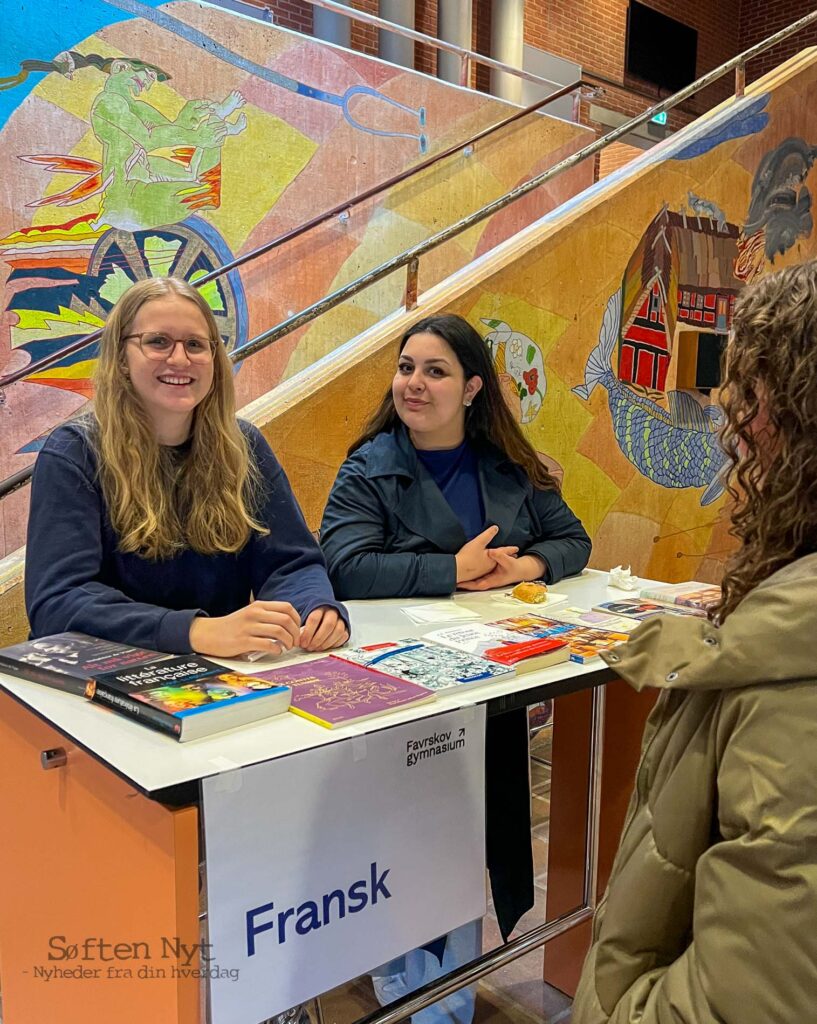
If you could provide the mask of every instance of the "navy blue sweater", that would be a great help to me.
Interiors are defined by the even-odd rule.
[[[485,529],[485,512],[480,485],[478,457],[467,439],[454,449],[440,450],[417,450],[416,454],[419,461],[429,473],[464,529],[467,538],[471,540]]]
[[[335,607],[349,624],[344,607],[334,599],[322,554],[307,526],[280,464],[257,428],[239,421],[259,470],[262,488],[258,519],[271,531],[266,535],[253,534],[240,553],[204,555],[188,549],[171,558],[155,561],[118,550],[118,537],[112,528],[96,470],[96,457],[85,428],[75,424],[62,425],[51,434],[37,460],[33,480],[27,544],[25,584],[27,610],[33,638],[73,629],[114,641],[172,653],[190,653],[189,630],[195,615],[223,616],[240,609],[253,598],[291,602],[303,618],[320,606]]]

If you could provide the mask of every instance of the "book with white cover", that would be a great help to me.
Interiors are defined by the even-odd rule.
[[[480,657],[484,657],[487,650],[506,644],[517,644],[530,638],[522,636],[518,632],[479,623],[444,628],[427,633],[424,639]]]
[[[504,678],[509,679],[516,674],[513,666],[506,666],[450,648],[425,642],[414,638],[406,638],[399,641],[389,641],[352,649],[345,649],[333,655],[336,659],[348,661],[394,675],[436,691],[467,688]]]
[[[518,673],[533,671],[555,665],[567,660],[571,654],[566,641],[553,635],[572,628],[565,624],[559,624],[547,635],[530,636],[513,629],[506,629],[495,624],[478,624],[456,627],[434,631],[426,635],[426,640],[459,650],[505,665],[513,665]],[[509,624],[518,619],[508,619]]]

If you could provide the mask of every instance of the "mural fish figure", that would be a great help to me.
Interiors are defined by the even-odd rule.
[[[540,412],[547,390],[547,380],[543,357],[540,347],[526,335],[515,330],[504,321],[483,317],[481,322],[492,329],[485,339],[501,379],[505,376],[515,389],[519,399],[519,410],[518,421],[523,424],[531,423]]]
[[[597,343],[586,363],[584,384],[571,389],[578,396],[586,401],[598,384],[607,390],[616,441],[625,457],[646,477],[660,486],[671,488],[705,487],[700,504],[708,505],[717,499],[724,491],[723,473],[728,459],[718,441],[717,432],[721,414],[716,407],[702,408],[691,395],[680,391],[668,392],[670,411],[645,397],[640,396],[616,378],[612,368],[612,356],[617,343],[621,318],[622,293],[619,289],[608,301]]]

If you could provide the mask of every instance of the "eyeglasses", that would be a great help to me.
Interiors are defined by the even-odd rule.
[[[166,359],[174,352],[177,345],[181,343],[190,362],[210,362],[213,357],[215,343],[210,338],[197,336],[189,336],[185,338],[177,339],[163,333],[150,331],[126,335],[123,340],[136,339],[143,354],[146,358],[156,361],[160,361]]]

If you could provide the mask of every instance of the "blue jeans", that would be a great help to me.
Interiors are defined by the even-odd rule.
[[[448,973],[481,955],[482,933],[482,920],[477,919],[448,933],[441,965],[437,957],[423,949],[415,949],[385,964],[371,972],[375,992],[381,1007]],[[412,1016],[412,1024],[471,1024],[474,1014],[476,986],[470,986],[456,992]]]

